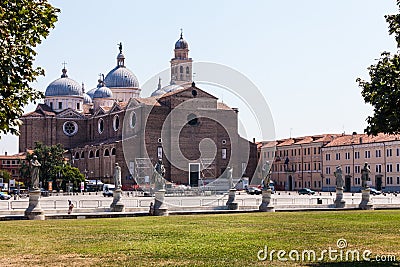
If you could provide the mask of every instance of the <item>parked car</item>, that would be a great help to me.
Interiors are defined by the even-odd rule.
[[[370,187],[370,194],[374,195],[378,195],[382,194],[382,192],[374,188]],[[360,189],[359,192],[362,192],[362,189]]]
[[[246,190],[247,193],[251,195],[260,195],[262,193],[261,189],[260,189],[256,187],[247,187]]]
[[[115,185],[111,184],[104,184],[103,187],[103,196],[106,197],[106,196],[111,197],[113,196],[113,193],[115,189]]]
[[[39,189],[41,190],[41,196],[46,197],[50,196],[49,195],[49,191],[43,188]]]
[[[303,188],[299,190],[298,189],[298,194],[301,195],[314,195],[315,193],[316,192],[308,188]]]
[[[0,200],[8,200],[12,197],[10,195],[3,193],[5,192],[0,192]]]
[[[378,190],[377,190],[374,188],[370,188],[370,194],[375,195],[380,195],[382,192]]]

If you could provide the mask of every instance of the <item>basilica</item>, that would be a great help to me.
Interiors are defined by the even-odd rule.
[[[114,164],[118,162],[122,170],[122,181],[124,189],[129,189],[135,184],[147,183],[156,162],[160,159],[164,162],[166,179],[175,183],[195,186],[200,186],[203,181],[215,179],[226,174],[227,167],[232,168],[234,177],[252,177],[257,165],[257,149],[255,144],[239,136],[238,131],[238,110],[218,101],[216,97],[197,87],[192,78],[192,60],[189,56],[189,46],[182,34],[174,46],[174,56],[170,62],[170,83],[163,87],[160,80],[150,97],[141,96],[141,90],[137,77],[126,65],[122,45],[120,44],[115,67],[98,80],[98,86],[86,92],[84,86],[69,77],[65,65],[62,70],[61,77],[50,83],[46,89],[44,103],[38,105],[35,111],[23,115],[20,129],[19,150],[23,152],[34,147],[36,141],[49,145],[62,144],[67,151],[71,164],[79,169],[89,179],[101,180],[106,183],[112,182]]]

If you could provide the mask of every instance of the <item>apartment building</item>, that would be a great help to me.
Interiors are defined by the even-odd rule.
[[[334,134],[323,134],[321,135],[307,136],[277,140],[277,141],[266,142],[261,146],[260,159],[262,164],[266,162],[266,161],[273,162],[272,167],[271,178],[275,183],[275,188],[278,190],[297,190],[303,187],[307,187],[318,191],[322,190],[324,186],[322,172],[323,167],[322,154],[322,147],[329,143],[338,135]]]
[[[345,184],[345,191],[350,192],[358,192],[361,188],[361,170],[367,161],[371,171],[371,177],[370,186],[374,187],[379,190],[396,191],[400,191],[400,135],[391,135],[379,134],[376,136],[369,136],[365,134],[355,134],[349,135],[343,135],[336,138],[322,148],[323,169],[322,170],[323,182],[322,191],[335,191],[335,180],[334,172],[337,166],[341,166],[343,172]]]

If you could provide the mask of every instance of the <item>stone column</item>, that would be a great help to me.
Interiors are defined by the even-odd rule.
[[[26,217],[30,220],[45,220],[45,215],[40,205],[40,196],[41,192],[40,189],[33,189],[29,191],[29,205],[27,209],[25,211],[25,217]]]
[[[154,211],[154,215],[159,216],[167,216],[168,214],[168,208],[166,204],[165,203],[165,196],[166,190],[164,189],[160,189],[155,192],[155,198]]]
[[[336,187],[336,198],[334,202],[336,208],[344,208],[345,206],[345,200],[343,200],[343,194],[344,188],[342,187]]]
[[[368,187],[363,189],[362,190],[362,196],[361,203],[359,205],[360,209],[367,210],[372,210],[374,209],[372,199],[371,201],[370,192],[370,188]]]
[[[227,206],[229,210],[237,210],[238,208],[238,204],[239,203],[235,202],[236,190],[235,188],[231,188],[229,191],[228,200],[226,203]]]
[[[259,211],[268,212],[275,212],[275,210],[272,204],[271,205],[272,191],[270,188],[263,188],[262,191],[262,202],[259,207]]]
[[[122,201],[121,200],[122,190],[119,188],[113,192],[113,201],[110,206],[112,212],[123,212],[125,211],[125,207]]]

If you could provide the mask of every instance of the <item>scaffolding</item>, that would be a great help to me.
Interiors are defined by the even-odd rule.
[[[151,181],[151,179],[154,167],[150,159],[148,158],[135,158],[135,179],[137,184],[142,187],[146,185],[150,185]]]

